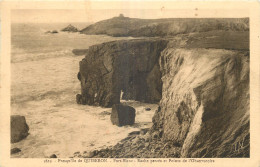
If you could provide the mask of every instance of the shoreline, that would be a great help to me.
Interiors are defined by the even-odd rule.
[[[35,120],[32,116],[34,111],[30,109],[32,105],[40,105],[46,100],[41,100],[36,103],[28,102],[24,110],[30,111],[24,116],[27,118],[27,122],[30,128],[28,136],[20,142],[11,144],[11,148],[18,148],[22,150],[21,152],[10,155],[14,158],[46,158],[53,154],[54,154],[59,158],[69,158],[76,152],[80,152],[82,153],[86,150],[92,151],[114,146],[119,142],[127,137],[129,133],[140,130],[139,129],[151,127],[152,123],[152,116],[157,106],[156,104],[151,104],[136,102],[134,101],[122,102],[134,106],[137,111],[138,117],[135,124],[131,126],[118,127],[111,124],[110,118],[111,108],[104,108],[97,106],[91,106],[74,104],[70,104],[63,106],[51,108],[51,111],[48,111],[48,106],[42,109],[43,113],[38,111],[37,115],[44,115]],[[151,111],[145,111],[146,106],[147,107],[151,108]],[[68,108],[60,110],[59,107]],[[65,145],[69,148],[68,150],[63,146]],[[52,137],[54,134],[56,137]],[[101,138],[98,136],[104,136]],[[63,122],[65,123],[58,123]]]

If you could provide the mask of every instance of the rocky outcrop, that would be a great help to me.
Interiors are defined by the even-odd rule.
[[[98,105],[106,107],[110,107],[114,104],[118,104],[120,101],[120,95],[123,91],[123,99],[129,99],[152,103],[156,103],[160,101],[161,97],[162,82],[161,81],[161,74],[158,61],[161,51],[166,47],[167,41],[161,40],[143,39],[145,40],[135,40],[111,42],[99,45],[95,45],[90,47],[86,56],[80,63],[80,71],[78,77],[81,82],[81,91],[82,99],[85,99],[84,103],[91,105]]]
[[[54,30],[45,32],[47,34],[55,34],[59,32],[57,30]]]
[[[70,24],[69,25],[61,30],[61,31],[68,32],[78,32],[78,29]]]
[[[115,125],[120,126],[129,125],[133,125],[135,122],[135,109],[133,107],[125,105],[119,104],[114,104],[112,107],[111,120],[112,124]]]
[[[119,103],[120,91],[124,93],[123,98],[148,102],[152,103],[160,101],[159,108],[154,115],[152,128],[147,132],[149,140],[139,137],[130,138],[142,146],[134,145],[126,141],[122,143],[122,147],[118,145],[96,156],[104,155],[111,151],[117,151],[121,148],[126,148],[115,156],[120,157],[137,155],[141,157],[150,157],[162,155],[158,157],[249,157],[250,140],[249,123],[249,58],[249,32],[218,32],[181,35],[166,40],[156,39],[148,39],[112,42],[91,47],[85,59],[80,62],[80,77],[82,88],[82,96],[86,96],[87,104],[96,104],[107,107]],[[132,155],[127,154],[130,148],[135,150]],[[164,147],[157,147],[155,143],[161,143]],[[153,150],[154,154],[147,154]]]
[[[11,143],[15,143],[20,141],[28,136],[29,132],[28,134],[29,128],[27,124],[24,116],[16,115],[12,115],[11,118]]]

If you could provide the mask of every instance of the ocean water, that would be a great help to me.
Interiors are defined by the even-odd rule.
[[[151,126],[151,120],[154,112],[157,108],[157,104],[146,104],[132,101],[124,102],[135,107],[137,115],[136,122],[133,126],[119,127],[112,125],[110,121],[110,115],[106,114],[111,112],[111,108],[106,108],[83,105],[77,105],[75,98],[76,94],[80,93],[80,84],[77,78],[77,74],[79,69],[79,61],[85,56],[76,56],[71,53],[72,49],[85,49],[92,45],[105,42],[123,39],[127,38],[112,37],[100,35],[87,35],[75,33],[60,32],[56,34],[46,34],[45,32],[51,30],[59,30],[69,24],[12,24],[11,39],[12,48],[11,53],[11,114],[24,115],[29,126],[29,135],[23,140],[17,143],[11,145],[12,148],[17,147],[22,150],[20,153],[14,154],[10,157],[33,158],[43,158],[55,154],[59,157],[66,158],[70,157],[75,152],[91,151],[95,149],[99,149],[114,145],[127,136],[130,132]],[[76,24],[79,28],[84,28],[85,23]],[[145,107],[150,107],[152,111],[145,111]]]

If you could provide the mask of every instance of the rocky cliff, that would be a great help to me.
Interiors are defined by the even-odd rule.
[[[249,53],[246,51],[240,51],[216,49],[210,49],[198,48],[194,49],[176,48],[177,49],[168,48],[162,52],[161,62],[162,80],[163,83],[162,98],[160,102],[160,110],[158,110],[154,127],[155,130],[162,134],[162,138],[166,141],[170,140],[182,146],[181,157],[204,157],[249,156]]]
[[[160,108],[155,115],[153,129],[159,133],[164,141],[173,141],[178,145],[182,146],[181,157],[230,157],[249,156],[249,64],[249,45],[248,41],[249,33],[238,33],[230,32],[233,36],[227,39],[222,36],[228,37],[225,33],[219,36],[211,36],[208,34],[207,39],[202,39],[196,35],[173,40],[161,54],[160,61],[160,69],[162,73],[162,80],[163,84],[162,93],[162,98],[160,102]],[[198,36],[204,36],[203,33]],[[236,41],[230,38],[238,39]],[[204,41],[208,39],[208,43]],[[223,43],[224,47],[220,47]]]
[[[83,103],[94,105],[95,104],[107,107],[120,102],[120,92],[123,91],[123,98],[153,103],[159,102],[159,109],[154,115],[152,128],[147,132],[148,136],[151,140],[142,139],[142,137],[136,137],[144,146],[146,151],[140,152],[140,147],[132,147],[133,154],[142,157],[154,157],[149,155],[152,151],[154,156],[167,157],[175,156],[180,157],[249,157],[249,145],[250,141],[249,124],[249,58],[249,32],[233,32],[219,31],[217,32],[198,33],[186,35],[178,35],[173,38],[162,39],[156,38],[111,42],[90,47],[86,56],[80,63],[80,71],[78,76],[81,81]],[[162,143],[159,147],[153,148],[151,143]],[[122,147],[114,146],[116,151],[122,152]],[[174,148],[174,153],[170,154],[171,150],[165,147]],[[127,147],[132,144],[126,142]],[[121,157],[126,154],[122,153]],[[104,156],[108,154],[101,154]]]
[[[86,56],[80,63],[80,71],[78,75],[81,82],[81,86],[82,104],[97,105],[109,107],[120,102],[120,96],[122,92],[123,99],[129,99],[151,103],[156,103],[160,101],[161,97],[161,89],[162,87],[161,76],[158,59],[162,50],[166,47],[167,41],[158,39],[157,40],[151,39],[147,39],[143,40],[135,40],[111,42],[99,45],[91,46],[88,51]]]

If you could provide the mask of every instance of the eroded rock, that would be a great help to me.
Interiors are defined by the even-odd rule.
[[[98,105],[106,107],[110,107],[114,104],[119,104],[121,91],[123,93],[123,99],[128,100],[136,100],[151,103],[158,103],[161,98],[161,92],[162,88],[161,75],[159,64],[159,59],[160,53],[167,45],[167,40],[153,40],[141,39],[139,40],[134,40],[110,42],[104,44],[91,46],[88,50],[87,56],[80,62],[81,95],[86,98],[86,103],[89,105]]]

